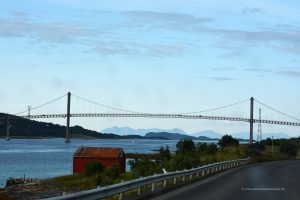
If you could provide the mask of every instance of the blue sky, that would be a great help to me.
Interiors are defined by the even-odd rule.
[[[300,99],[299,89],[300,81],[300,26],[299,1],[217,1],[183,0],[174,1],[166,0],[99,1],[67,0],[13,0],[0,2],[0,69],[1,73],[0,96],[0,111],[14,113],[25,109],[29,105],[38,105],[70,91],[78,95],[106,105],[143,112],[180,113],[198,111],[225,105],[252,97],[300,119],[298,106]],[[189,132],[210,129],[223,133],[248,131],[248,124],[229,122],[144,119],[73,119],[72,124],[78,124],[91,129],[100,130],[113,125],[128,126],[135,128],[181,128]],[[204,114],[248,117],[248,101],[228,110]],[[263,132],[285,132],[294,136],[299,135],[299,128],[263,125]],[[263,107],[263,118],[292,121]],[[75,105],[76,99],[72,108],[73,112],[82,111],[82,105]],[[65,120],[55,120],[52,122],[65,124]],[[65,110],[60,101],[58,108]],[[61,111],[55,107],[56,113]],[[257,116],[258,105],[255,110]],[[110,111],[106,109],[98,111]]]

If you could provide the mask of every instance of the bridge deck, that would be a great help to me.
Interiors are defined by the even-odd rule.
[[[114,117],[135,118],[168,118],[189,119],[199,119],[214,120],[235,121],[246,122],[250,123],[250,119],[248,118],[227,117],[219,116],[212,116],[198,115],[176,114],[161,114],[141,113],[76,113],[69,115],[72,117]],[[269,124],[287,125],[292,126],[300,126],[300,123],[296,122],[277,121],[273,120],[264,120],[254,119],[253,122],[256,123],[260,123],[258,122]],[[31,119],[46,118],[66,118],[68,114],[46,114],[44,115],[38,115],[22,116],[19,117],[23,118]]]

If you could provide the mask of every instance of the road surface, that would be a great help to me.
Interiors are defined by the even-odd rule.
[[[232,200],[236,199],[241,200],[266,200],[270,199],[275,200],[281,200],[285,199],[292,200],[300,200],[300,160],[296,160],[294,161],[278,161],[254,164],[222,172],[202,180],[158,196],[152,199],[157,200],[212,200],[219,199]]]

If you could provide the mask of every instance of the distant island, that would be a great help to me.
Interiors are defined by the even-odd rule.
[[[64,138],[66,131],[66,126],[64,126],[57,124],[36,121],[13,116],[14,118],[10,120],[10,136],[13,138]],[[80,126],[74,126],[69,128],[73,138],[91,138],[114,139],[141,139],[144,137],[136,135],[126,135],[122,136],[110,133],[106,134],[91,130],[86,129]],[[0,113],[0,137],[6,137],[6,122],[7,114]]]
[[[150,132],[145,134],[145,138],[156,138],[160,137],[162,138],[166,138],[170,140],[184,140],[182,139],[191,140],[215,140],[213,139],[208,137],[202,136],[196,137],[188,135],[181,134],[177,133],[161,132]]]

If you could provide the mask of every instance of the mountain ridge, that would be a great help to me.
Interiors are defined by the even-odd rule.
[[[247,132],[238,132],[230,134],[228,133],[221,134],[215,131],[211,130],[204,130],[196,132],[189,134],[187,133],[183,130],[178,128],[168,129],[151,128],[149,129],[136,129],[129,127],[125,126],[127,127],[112,126],[114,127],[107,128],[102,130],[101,132],[106,133],[112,133],[120,135],[125,135],[123,134],[132,135],[139,135],[144,136],[148,133],[159,133],[164,132],[173,133],[177,133],[181,134],[198,138],[200,136],[209,137],[207,138],[214,139],[220,139],[223,135],[227,134],[231,135],[235,138],[244,139],[248,139],[249,137],[249,133]],[[270,138],[273,136],[275,138],[289,138],[293,137],[285,133],[263,133],[263,139]],[[254,139],[256,139],[256,133],[254,133]],[[124,127],[126,130],[122,131]],[[109,129],[109,132],[105,132],[108,131]]]

